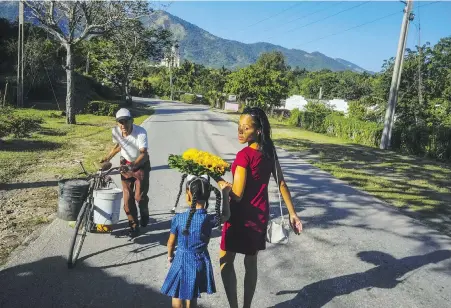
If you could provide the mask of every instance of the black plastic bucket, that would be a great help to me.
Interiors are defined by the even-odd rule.
[[[57,214],[58,218],[68,221],[75,221],[86,198],[88,193],[89,187],[89,182],[84,179],[80,179],[63,179],[58,182],[58,209]]]

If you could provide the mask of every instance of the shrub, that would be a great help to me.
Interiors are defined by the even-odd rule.
[[[216,107],[222,105],[222,101],[224,101],[224,99],[223,95],[219,92],[214,90],[211,90],[207,92],[204,97],[207,103],[212,107]]]
[[[202,96],[200,97],[196,97],[195,102],[195,103],[205,105],[210,105],[210,103],[208,99],[206,97]]]
[[[190,104],[209,104],[208,100],[203,97],[198,97],[197,95],[193,94],[185,93],[180,96],[180,100],[185,103]]]
[[[196,97],[197,96],[193,94],[189,94],[185,93],[180,96],[180,100],[185,103],[190,104],[191,104],[195,103]]]
[[[287,121],[289,125],[296,126],[300,126],[301,121],[302,117],[302,112],[297,108],[292,110],[290,116]]]
[[[325,133],[324,122],[328,114],[308,111],[304,111],[299,114],[297,118],[298,122],[297,126],[298,126],[304,129],[309,130],[320,133]],[[292,120],[295,121],[295,119]]]
[[[118,103],[114,103],[107,101],[90,101],[86,106],[84,110],[85,113],[97,115],[102,116],[114,116],[116,112],[120,109],[120,107]]]
[[[30,137],[31,133],[39,130],[43,121],[41,118],[20,116],[15,114],[13,108],[0,108],[0,138],[12,135],[17,138],[21,138]]]
[[[421,126],[395,127],[392,134],[391,143],[392,149],[407,153],[421,156],[425,156],[442,160],[451,161],[451,127],[445,126]]]
[[[346,117],[336,112],[329,112],[327,109],[320,105],[315,106],[311,105],[308,111],[301,111],[297,109],[292,110],[290,117],[286,120],[287,124],[299,127],[308,130],[326,134],[335,137],[351,141],[358,144],[374,147],[378,147],[380,142],[383,130],[383,124],[359,119],[355,111],[353,116]],[[391,148],[396,151],[420,156],[433,158],[445,161],[451,161],[451,126],[428,126],[424,125],[410,126],[396,126],[395,124],[391,139]]]
[[[271,109],[272,117],[275,118],[280,121],[287,120],[290,118],[290,114],[291,114],[289,110],[283,109],[273,109],[272,111]]]
[[[370,146],[377,146],[380,140],[383,130],[383,126],[377,123],[373,122],[368,122],[359,120],[355,118],[350,118],[344,117],[340,115],[335,114],[331,114],[325,118],[324,125],[325,132],[329,135],[352,141],[359,144]]]

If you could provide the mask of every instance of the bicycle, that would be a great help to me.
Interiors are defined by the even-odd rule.
[[[93,195],[94,191],[103,188],[108,188],[114,182],[109,175],[112,171],[121,169],[124,166],[120,166],[112,168],[112,164],[108,162],[102,164],[102,166],[95,174],[89,174],[84,167],[82,161],[75,161],[80,164],[83,171],[79,174],[85,174],[89,183],[88,193],[85,201],[84,201],[77,218],[75,226],[75,231],[72,237],[68,255],[68,268],[73,268],[77,260],[82,247],[83,243],[88,231],[92,232],[94,224],[93,220],[94,212],[94,199]],[[82,226],[81,235],[79,231]]]

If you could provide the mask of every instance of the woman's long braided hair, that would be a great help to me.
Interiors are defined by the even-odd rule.
[[[192,219],[194,215],[196,210],[196,206],[198,201],[206,201],[205,209],[209,208],[208,207],[208,201],[211,191],[215,191],[216,201],[215,207],[216,225],[217,228],[220,224],[220,214],[221,198],[221,194],[219,190],[211,185],[207,179],[200,177],[195,177],[186,183],[186,189],[190,191],[192,195],[192,201],[189,214],[185,228],[183,232],[184,235],[189,235],[189,231]]]

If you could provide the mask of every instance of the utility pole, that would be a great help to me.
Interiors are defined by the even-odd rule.
[[[413,20],[413,14],[411,13],[413,4],[413,0],[407,0],[405,3],[404,13],[401,28],[400,36],[398,44],[397,55],[395,61],[390,90],[388,104],[385,117],[384,128],[380,144],[380,149],[387,149],[390,145],[392,131],[396,106],[398,97],[398,92],[401,79],[402,67],[404,56],[407,38],[408,28],[410,21]]]
[[[169,60],[169,64],[170,80],[170,99],[172,102],[173,98],[173,86],[172,71],[173,57],[172,48],[170,53]]]
[[[177,50],[178,48],[178,44],[172,45],[170,55],[168,60],[169,60],[170,79],[170,88],[171,92],[170,99],[172,102],[173,98],[173,82],[172,73],[172,69],[174,66],[174,62],[177,55],[177,62],[178,60]],[[180,65],[178,64],[175,66],[177,67]]]
[[[419,85],[418,88],[419,104],[421,107],[423,99],[422,98],[422,60],[423,62],[422,55],[421,36],[421,27],[419,7],[418,10],[418,39],[419,51],[418,49],[419,54],[418,73],[418,81]]]
[[[19,17],[18,40],[18,51],[17,74],[17,107],[23,107],[23,74],[24,54],[23,56],[24,48],[24,28],[23,30],[24,24],[24,5],[23,1],[19,1]]]
[[[85,71],[86,74],[89,74],[90,58],[90,51],[88,50],[86,62]]]

